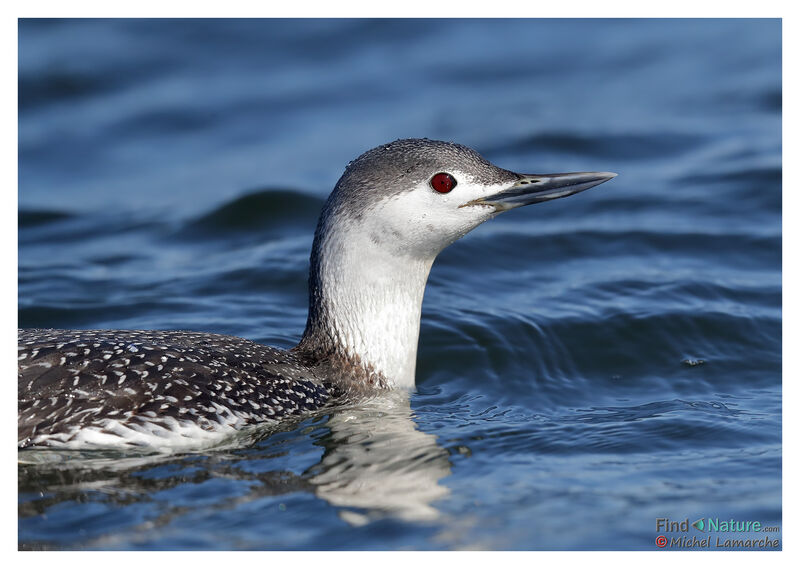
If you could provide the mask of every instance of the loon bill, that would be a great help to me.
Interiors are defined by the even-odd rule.
[[[194,448],[214,445],[247,426],[281,421],[319,409],[332,401],[378,389],[413,388],[423,293],[432,263],[440,251],[488,219],[504,211],[581,192],[617,176],[609,171],[550,174],[518,174],[492,165],[473,150],[459,144],[422,139],[399,140],[370,150],[349,164],[322,209],[312,245],[307,325],[300,343],[288,352],[231,336],[185,331],[143,331],[31,329],[19,331],[18,376],[18,446],[62,448]]]

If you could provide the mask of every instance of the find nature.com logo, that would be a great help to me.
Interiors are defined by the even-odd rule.
[[[700,518],[690,523],[688,518],[681,521],[674,521],[667,518],[656,518],[656,530],[659,534],[655,539],[656,546],[661,549],[742,549],[780,549],[779,526],[766,526],[759,521],[728,519],[710,518]],[[693,535],[689,535],[691,527],[696,531]],[[677,534],[668,537],[666,533]]]

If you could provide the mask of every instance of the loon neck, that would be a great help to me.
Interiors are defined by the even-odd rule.
[[[400,254],[384,244],[391,236],[365,231],[363,227],[346,224],[326,223],[322,220],[317,230],[311,257],[309,311],[306,329],[296,351],[316,361],[330,365],[335,373],[373,386],[412,388],[414,384],[422,302],[426,283],[433,261]]]

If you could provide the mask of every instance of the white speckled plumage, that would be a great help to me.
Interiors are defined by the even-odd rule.
[[[118,331],[100,330],[31,330],[19,331],[19,447],[44,446],[71,448],[118,446],[189,447],[219,439],[249,425],[276,422],[323,406],[335,391],[290,353],[231,336],[190,332]]]

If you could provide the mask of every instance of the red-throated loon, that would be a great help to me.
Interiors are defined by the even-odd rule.
[[[247,426],[276,422],[320,409],[331,401],[378,389],[413,388],[423,294],[432,263],[440,251],[485,221],[508,209],[576,194],[615,177],[614,173],[519,174],[494,166],[471,149],[458,144],[424,139],[407,139],[373,148],[349,164],[323,207],[314,237],[309,280],[309,311],[305,333],[296,348],[285,351],[235,337],[199,332],[35,329],[19,330],[18,446],[62,448],[195,448],[211,446]]]

